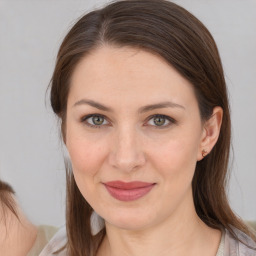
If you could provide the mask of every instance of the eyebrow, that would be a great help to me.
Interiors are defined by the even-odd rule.
[[[89,105],[100,110],[109,112],[113,112],[113,109],[110,108],[103,105],[92,100],[85,99],[81,99],[83,100],[80,100],[73,105],[73,107],[86,104],[87,105]]]
[[[171,107],[172,108],[176,108],[185,109],[185,107],[176,103],[168,101],[164,102],[163,102],[155,104],[147,105],[140,108],[139,108],[138,112],[141,113],[143,113],[151,111],[157,109],[163,108],[167,108]],[[110,112],[114,112],[112,108],[105,106],[99,103],[92,100],[85,99],[81,99],[74,104],[73,107],[86,104],[103,111]]]
[[[143,113],[157,109],[164,108],[180,108],[185,110],[185,107],[176,103],[168,101],[166,102],[165,102],[149,105],[145,106],[140,108],[138,112],[141,113]]]

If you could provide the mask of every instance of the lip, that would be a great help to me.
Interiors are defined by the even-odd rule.
[[[111,181],[109,182],[103,183],[105,186],[110,195],[116,199],[122,201],[133,201],[138,199],[144,196],[150,192],[153,187],[154,187],[155,183],[151,183],[138,181],[129,182],[117,181]]]

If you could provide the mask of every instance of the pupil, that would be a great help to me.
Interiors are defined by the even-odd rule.
[[[165,122],[165,118],[161,117],[157,117],[154,119],[154,123],[158,126],[160,126],[164,124]]]
[[[93,119],[93,123],[96,125],[101,125],[103,122],[103,118],[99,116],[94,116]]]

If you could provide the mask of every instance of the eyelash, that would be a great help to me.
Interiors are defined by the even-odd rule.
[[[166,124],[162,125],[162,126],[153,125],[151,126],[157,129],[163,129],[177,123],[177,121],[171,117],[165,115],[159,114],[155,114],[153,115],[152,115],[148,117],[146,122],[148,123],[151,119],[158,118],[164,118],[166,123],[167,120],[170,123]]]
[[[154,125],[150,125],[153,127],[157,129],[163,129],[170,126],[170,125],[175,124],[178,122],[174,119],[168,116],[160,114],[155,114],[150,116],[149,116],[146,121],[147,124],[151,119],[156,118],[163,118],[169,122],[167,125],[165,124],[161,126]],[[81,122],[90,127],[95,128],[103,128],[101,127],[106,125],[107,124],[97,125],[88,123],[88,119],[94,117],[99,117],[104,119],[104,121],[108,119],[103,115],[101,114],[89,114],[91,115],[87,115],[81,118]]]
[[[107,119],[104,115],[98,114],[90,114],[92,115],[87,115],[81,118],[81,122],[90,127],[95,128],[102,128],[102,125],[93,125],[87,122],[89,121],[86,121],[90,118],[95,117],[100,117],[104,119],[104,120],[108,120]]]

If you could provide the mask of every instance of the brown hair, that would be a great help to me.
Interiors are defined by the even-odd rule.
[[[6,206],[17,218],[16,205],[13,196],[15,192],[14,191],[12,187],[8,184],[0,180],[0,211],[3,215],[3,218],[6,212]]]
[[[221,61],[214,39],[204,25],[190,13],[181,7],[168,1],[160,0],[130,0],[114,2],[103,8],[89,13],[84,16],[74,25],[65,38],[59,50],[56,65],[51,82],[51,103],[53,110],[62,120],[62,134],[65,141],[65,123],[67,100],[72,73],[81,59],[101,45],[129,46],[145,50],[162,57],[193,85],[198,102],[202,121],[210,119],[214,107],[219,106],[223,109],[223,120],[218,141],[210,154],[197,164],[192,184],[195,208],[199,217],[209,226],[216,229],[226,228],[237,239],[232,227],[236,228],[255,238],[240,219],[234,214],[229,205],[226,193],[226,188],[228,176],[228,165],[231,139],[231,129],[229,108],[227,92]],[[90,218],[92,211],[91,207],[82,196],[75,182],[71,169],[67,167],[67,206],[66,211],[68,243],[67,247],[71,256],[95,255],[98,248],[105,234],[105,228],[95,236],[91,236]]]

